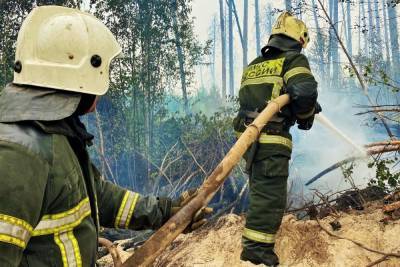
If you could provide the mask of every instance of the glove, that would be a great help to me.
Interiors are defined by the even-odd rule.
[[[179,198],[172,201],[171,213],[171,217],[174,215],[184,206],[197,195],[198,191],[198,189],[190,189],[189,190],[182,193]],[[207,220],[205,217],[213,212],[213,209],[209,207],[204,207],[197,211],[196,213],[192,219],[191,223],[185,231],[185,232],[190,231],[196,230],[207,222]]]
[[[309,130],[312,128],[315,116],[315,114],[321,113],[322,109],[319,103],[317,101],[313,110],[313,114],[310,116],[306,118],[297,118],[297,120],[298,128],[301,130]]]

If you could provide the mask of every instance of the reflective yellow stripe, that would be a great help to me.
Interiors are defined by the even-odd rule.
[[[135,196],[132,204],[129,211],[128,217],[125,223],[125,228],[127,229],[129,226],[134,210],[135,207],[140,195],[137,193],[135,193]]]
[[[18,218],[3,214],[0,214],[0,221],[6,222],[11,224],[20,226],[30,232],[34,229],[33,228],[30,224],[23,220]]]
[[[65,247],[60,238],[60,236],[57,232],[55,235],[54,233],[54,238],[55,242],[58,246],[60,249],[61,256],[63,264],[64,267],[67,267],[68,265],[67,255]]]
[[[15,245],[24,249],[26,247],[27,243],[24,241],[18,238],[16,238],[12,236],[4,234],[0,234],[0,242],[3,242]]]
[[[267,243],[275,243],[275,234],[271,234],[265,233],[250,229],[246,228],[244,228],[243,236],[247,238],[248,239],[258,242]]]
[[[0,241],[8,243],[13,244],[20,247],[25,248],[27,243],[31,236],[33,228],[30,224],[23,220],[15,217],[3,214],[0,214]]]
[[[271,84],[275,86],[275,84],[280,84],[278,85],[283,86],[283,81],[282,77],[276,76],[264,76],[266,77],[261,77],[249,79],[244,80],[241,84],[241,88],[248,85],[265,84]]]
[[[115,220],[115,225],[114,223],[115,228],[119,228],[120,223],[122,215],[126,205],[126,203],[128,199],[129,195],[129,191],[125,191],[127,192],[125,193],[120,206],[118,211],[117,216]]]
[[[283,87],[283,80],[281,77],[281,80],[275,83],[274,84],[272,91],[271,100],[273,100],[280,96],[281,90]]]
[[[72,230],[68,232],[68,236],[72,243],[74,253],[77,265],[77,267],[81,267],[82,265],[82,261],[80,251],[79,245],[77,240],[74,235]]]
[[[289,148],[290,149],[292,149],[292,141],[289,139],[281,136],[273,135],[261,134],[259,139],[259,143],[264,144],[278,144],[283,145]]]
[[[91,214],[89,199],[86,198],[80,202],[77,206],[65,212],[51,215],[44,215],[39,223],[33,231],[33,236],[45,235],[67,231],[79,225],[85,218]]]
[[[127,228],[129,225],[132,214],[139,196],[139,194],[131,192],[132,191],[126,191],[120,206],[115,222],[115,227],[118,228]]]
[[[265,133],[262,133],[258,139],[259,143],[264,144],[278,144],[283,145],[287,147],[292,150],[293,145],[291,140],[287,138],[281,136],[275,135],[269,135]],[[240,137],[242,133],[240,132],[235,132],[238,139]]]
[[[82,261],[79,246],[77,241],[74,235],[72,230],[69,231],[61,233],[56,233],[54,236],[55,243],[57,244],[60,249],[61,256],[63,264],[64,267],[81,267],[82,265]]]
[[[305,74],[312,75],[312,73],[308,68],[304,67],[297,67],[290,70],[285,73],[284,78],[285,83],[287,83],[290,78],[299,74]]]

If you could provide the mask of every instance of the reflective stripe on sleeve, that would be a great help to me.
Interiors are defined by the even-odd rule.
[[[241,83],[241,88],[245,87],[243,86],[262,84],[282,84],[283,86],[283,81],[282,77],[278,76],[267,76],[263,77],[247,79]]]
[[[0,214],[0,242],[3,242],[15,245],[22,248],[25,248],[31,236],[33,228],[30,224],[23,220],[18,218],[3,214]]]
[[[82,261],[79,246],[77,241],[73,233],[73,230],[69,230],[69,231],[61,233],[56,233],[54,236],[55,243],[57,244],[60,249],[63,265],[65,267],[81,267],[82,265]]]
[[[68,211],[56,214],[48,215],[44,215],[39,223],[33,231],[33,236],[45,235],[67,231],[79,225],[85,218],[91,214],[91,210],[89,200],[88,198],[85,198],[76,206]]]
[[[296,67],[286,72],[284,76],[284,81],[286,84],[289,80],[291,78],[297,75],[301,74],[305,74],[312,75],[312,73],[308,68],[304,67]]]
[[[292,150],[293,145],[291,140],[287,138],[277,135],[269,135],[265,133],[261,133],[259,137],[258,142],[262,144],[276,144],[283,145],[287,147]],[[238,138],[240,137],[242,133],[240,132],[236,132],[237,139]]]
[[[278,144],[283,145],[289,148],[290,149],[292,149],[292,141],[289,139],[281,136],[275,135],[273,135],[261,134],[259,138],[259,143],[264,144]]]
[[[243,236],[248,239],[252,240],[253,241],[264,243],[275,243],[275,234],[271,234],[265,233],[250,229],[246,228],[244,228]]]
[[[126,192],[123,198],[117,214],[117,216],[115,220],[115,228],[128,228],[131,219],[138,199],[139,198],[139,194],[138,193],[134,193],[130,191],[126,191]]]

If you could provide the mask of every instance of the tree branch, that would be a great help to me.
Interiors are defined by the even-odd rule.
[[[372,105],[374,103],[368,93],[368,88],[364,80],[360,74],[354,63],[345,46],[339,35],[339,34],[331,19],[326,10],[321,0],[317,0],[319,3],[337,39],[345,54],[348,59],[350,64],[354,71],[363,90],[368,100]],[[388,126],[385,120],[379,112],[377,112],[377,114],[385,128],[388,134],[391,139],[395,139],[395,137]]]

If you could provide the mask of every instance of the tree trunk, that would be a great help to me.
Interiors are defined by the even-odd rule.
[[[374,27],[372,12],[373,12],[371,2],[370,0],[368,2],[367,0],[368,13],[367,11],[368,17],[368,38],[367,42],[371,45],[368,46],[370,47],[369,52],[369,56],[375,58],[375,57],[378,53],[376,46],[375,39],[376,35],[375,31],[377,30]]]
[[[216,73],[215,69],[216,63],[216,52],[217,52],[216,48],[216,44],[217,38],[216,40],[217,24],[217,18],[218,17],[214,16],[213,21],[213,30],[212,34],[213,42],[212,61],[211,71],[212,81],[212,87],[214,91],[216,88]]]
[[[346,14],[347,20],[347,48],[350,56],[353,56],[352,43],[352,25],[351,8],[351,3],[349,0],[347,3],[347,10]]]
[[[333,66],[332,71],[332,77],[333,85],[337,85],[339,81],[339,63],[340,65],[339,58],[338,47],[338,43],[336,38],[332,36],[332,50],[333,48],[332,55],[332,62]],[[338,17],[338,0],[332,0],[333,6],[332,5],[333,11],[333,21],[336,32],[338,29],[338,24],[339,20]]]
[[[391,62],[390,55],[390,50],[389,41],[390,41],[388,25],[387,18],[387,6],[385,2],[383,2],[382,5],[383,6],[382,10],[383,14],[384,32],[384,40],[386,52],[386,57],[387,71],[390,71],[390,66]]]
[[[222,71],[222,97],[225,98],[227,94],[226,81],[226,62],[227,64],[226,57],[226,35],[224,7],[223,0],[219,0],[220,14],[220,22],[221,42],[221,50],[222,56],[221,54],[222,63],[221,61]]]
[[[248,63],[248,0],[244,0],[243,3],[244,14],[243,17],[243,69],[245,69],[247,67]]]
[[[256,55],[259,55],[261,50],[261,42],[260,23],[260,19],[259,0],[255,0],[255,19],[256,37]]]
[[[361,3],[359,3],[358,8],[358,55],[361,56],[361,51],[362,53],[361,46],[361,38],[362,28],[361,24],[362,18],[361,20],[362,15],[361,10]],[[361,69],[361,60],[359,60],[359,64],[360,64],[359,68]]]
[[[172,16],[173,18],[173,26],[175,38],[175,42],[178,59],[180,76],[182,95],[183,97],[185,113],[189,115],[189,108],[186,81],[185,60],[181,42],[180,37],[180,35],[178,23],[178,12],[177,1],[173,0],[172,5],[174,15]]]
[[[381,55],[383,54],[380,46],[382,41],[381,36],[381,22],[379,10],[379,4],[378,0],[376,0],[375,2],[374,0],[375,18],[375,23],[376,35],[376,39],[377,47],[379,51],[379,55]]]
[[[344,38],[346,41],[347,44],[348,36],[347,26],[346,15],[344,6],[344,2],[341,2],[342,18],[344,30],[343,32],[344,36]]]
[[[364,2],[360,2],[362,14],[362,25],[359,26],[362,27],[363,30],[368,31],[367,24],[366,25],[366,20],[368,16],[368,15],[365,10],[365,4]],[[365,36],[369,36],[365,33],[363,34],[364,36],[363,40],[364,42],[364,53],[367,55],[369,55],[369,42],[367,37]]]
[[[229,94],[232,98],[234,95],[234,60],[233,55],[234,49],[233,28],[233,1],[235,0],[229,0],[228,13],[228,20],[229,40]]]
[[[315,0],[312,0],[312,4],[313,8],[312,7],[313,12],[313,16],[316,28],[317,33],[316,48],[318,52],[318,61],[319,70],[321,74],[321,77],[324,77],[325,75],[324,52],[324,40],[322,34],[322,33],[318,19],[317,8],[317,4],[316,6]]]
[[[332,77],[332,65],[335,63],[332,63],[333,42],[334,38],[334,34],[331,26],[329,29],[328,52],[327,55],[327,73],[330,78]],[[333,9],[333,1],[335,0],[329,0],[329,6],[328,4],[329,10],[329,15],[332,19]],[[332,84],[332,79],[330,79],[329,83]]]
[[[98,110],[97,112],[97,108],[95,111],[96,125],[99,137],[99,149],[101,165],[101,173],[104,177],[106,175],[106,171],[105,164],[106,164],[105,159],[106,161],[105,153],[105,149],[103,133],[100,116]]]
[[[267,35],[270,35],[272,30],[273,24],[272,25],[273,21],[272,23],[273,17],[273,13],[272,8],[270,4],[268,4],[266,10],[266,29]]]
[[[399,67],[399,56],[400,58],[399,51],[398,33],[397,20],[397,16],[396,7],[394,6],[393,5],[391,0],[387,0],[388,6],[388,15],[390,34],[391,47],[392,55],[391,54],[392,62],[392,70],[394,75],[398,77],[397,71]]]

